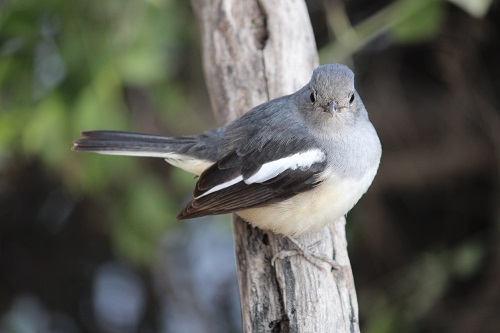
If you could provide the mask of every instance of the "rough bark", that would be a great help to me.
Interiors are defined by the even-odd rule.
[[[258,104],[277,97],[294,92],[308,82],[313,70],[318,64],[317,50],[305,3],[301,0],[191,0],[200,26],[205,76],[213,110],[218,122],[222,124],[234,119]],[[271,260],[276,253],[285,250],[295,250],[294,245],[277,235],[254,228],[234,215],[233,223],[241,301],[243,328],[245,333],[268,332],[359,332],[357,302],[352,273],[347,253],[345,233],[345,220],[334,221],[320,232],[308,234],[297,239],[304,245],[318,244],[311,251],[334,258],[340,265],[340,270],[333,270],[326,263],[321,263],[323,269],[318,268],[299,255],[277,260],[275,266],[271,266]]]

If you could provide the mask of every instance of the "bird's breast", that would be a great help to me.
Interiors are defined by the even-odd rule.
[[[284,201],[264,207],[249,209],[236,213],[253,225],[262,229],[285,235],[296,236],[307,232],[319,230],[329,223],[335,221],[346,214],[357,202],[367,190],[374,178],[378,168],[378,163],[368,168],[361,177],[344,177],[327,170],[324,175],[322,183],[314,189],[297,195]]]

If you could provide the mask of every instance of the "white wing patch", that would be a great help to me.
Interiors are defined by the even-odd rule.
[[[206,192],[199,196],[194,199],[197,199],[204,196],[209,194],[231,186],[243,180],[243,176],[239,176],[229,181],[215,186]]]
[[[255,183],[262,183],[275,177],[287,170],[306,169],[312,166],[313,164],[322,162],[326,160],[326,155],[319,149],[314,149],[303,152],[300,152],[280,159],[263,164],[259,170],[253,175],[247,179],[243,179],[243,177],[239,176],[231,180],[213,187],[209,190],[194,199],[198,199],[204,196],[229,187],[242,181],[249,185]]]
[[[273,178],[285,171],[289,169],[291,170],[295,170],[299,168],[307,169],[315,163],[322,162],[326,159],[326,155],[319,149],[313,149],[308,151],[302,152],[267,163],[263,164],[257,173],[245,180],[245,183],[249,184],[256,183],[261,183]]]

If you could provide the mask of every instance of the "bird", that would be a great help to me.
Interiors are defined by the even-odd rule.
[[[288,237],[295,237],[318,230],[346,215],[368,189],[376,175],[380,162],[382,151],[380,140],[354,84],[354,74],[347,66],[340,64],[328,64],[316,68],[307,84],[294,93],[271,100],[255,107],[237,119],[224,126],[196,135],[176,137],[117,131],[97,130],[80,132],[82,137],[75,141],[72,150],[80,152],[92,152],[101,154],[151,157],[163,158],[172,165],[198,176],[192,198],[176,217],[180,220],[218,214],[235,213],[253,226]]]

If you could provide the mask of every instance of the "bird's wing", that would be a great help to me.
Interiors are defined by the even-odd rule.
[[[240,211],[249,208],[263,206],[284,200],[302,192],[308,191],[320,183],[320,176],[326,166],[326,154],[313,142],[295,137],[291,137],[286,140],[269,140],[262,144],[258,145],[253,142],[232,151],[203,172],[198,180],[192,201],[178,214],[178,219],[182,219]]]

